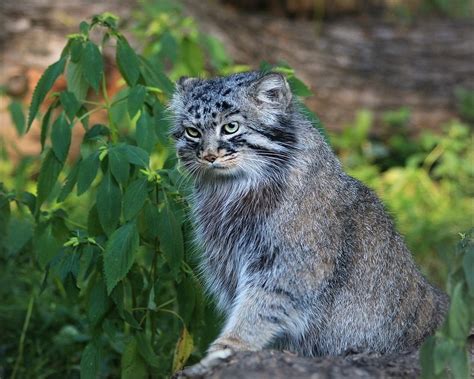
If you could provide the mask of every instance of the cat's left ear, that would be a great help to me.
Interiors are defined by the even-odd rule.
[[[265,105],[270,106],[273,108],[279,108],[285,110],[291,102],[292,96],[291,90],[285,77],[279,73],[269,73],[256,81],[252,86],[252,94],[256,102],[260,105]]]
[[[180,77],[176,83],[176,89],[181,92],[188,90],[190,88],[199,81],[199,79],[190,77],[189,77],[184,76]]]

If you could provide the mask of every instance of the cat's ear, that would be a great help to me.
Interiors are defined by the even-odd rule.
[[[251,89],[253,97],[258,105],[265,105],[278,108],[285,110],[291,102],[292,96],[291,90],[285,77],[279,73],[268,73],[252,84],[252,89]]]
[[[176,83],[176,89],[181,92],[185,91],[191,88],[194,84],[198,82],[199,80],[198,78],[194,78],[185,76],[181,76]]]

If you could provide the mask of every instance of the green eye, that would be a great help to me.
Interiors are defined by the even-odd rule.
[[[199,138],[200,136],[200,131],[195,128],[191,127],[187,127],[185,130],[186,133],[189,137],[194,138]]]
[[[239,127],[239,126],[238,122],[231,122],[224,125],[223,124],[223,130],[225,134],[232,134],[238,131]]]

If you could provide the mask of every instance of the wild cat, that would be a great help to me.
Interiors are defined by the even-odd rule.
[[[172,132],[180,162],[194,180],[192,207],[198,242],[202,245],[202,266],[205,283],[227,320],[220,335],[209,348],[209,353],[224,349],[256,351],[268,347],[276,347],[307,356],[334,355],[365,351],[382,353],[399,352],[416,347],[441,324],[448,305],[447,296],[428,283],[417,268],[408,249],[376,195],[360,182],[343,172],[340,163],[324,139],[301,112],[284,76],[278,73],[247,72],[212,79],[184,78],[179,81],[170,105],[175,120]]]

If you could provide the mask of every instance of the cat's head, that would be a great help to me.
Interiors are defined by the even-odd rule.
[[[287,165],[297,144],[297,136],[291,119],[292,93],[284,76],[278,73],[247,72],[213,79],[181,78],[177,84],[177,88],[170,105],[174,118],[173,136],[176,142],[176,149],[181,162],[188,172],[197,179],[230,178],[246,178],[257,179],[271,175]]]

